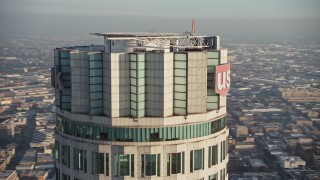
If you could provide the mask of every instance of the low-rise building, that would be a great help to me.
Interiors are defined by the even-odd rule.
[[[279,162],[281,167],[287,169],[294,169],[298,168],[301,169],[305,167],[306,166],[306,162],[303,160],[298,156],[283,156],[279,158]]]
[[[248,127],[246,126],[237,125],[236,128],[236,137],[241,137],[239,136],[246,135],[244,136],[248,135]]]
[[[0,139],[6,140],[9,141],[13,139],[14,137],[15,132],[14,129],[15,126],[12,120],[10,119],[8,119],[6,120],[1,123],[0,124]]]
[[[20,180],[46,180],[47,176],[48,178],[48,173],[47,171],[39,170],[27,170],[23,171],[20,175]]]
[[[19,179],[15,170],[7,170],[3,171],[0,171],[0,180],[19,180]]]

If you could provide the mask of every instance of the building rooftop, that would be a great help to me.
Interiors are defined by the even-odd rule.
[[[213,47],[213,42],[214,36],[208,36],[196,35],[191,32],[176,33],[170,32],[123,32],[119,33],[115,32],[107,32],[105,33],[90,33],[93,35],[99,36],[103,36],[106,41],[134,41],[138,42],[137,46],[144,46],[148,44],[153,44],[159,47],[163,47],[168,46],[183,48],[202,48]]]
[[[108,32],[104,33],[92,33],[92,35],[103,36],[110,38],[122,38],[139,37],[166,37],[189,36],[196,36],[190,32],[179,33],[169,32],[121,32],[123,33],[115,32]],[[204,36],[197,36],[198,37],[206,37]]]
[[[14,171],[15,173],[15,170],[6,170],[1,172],[0,173],[0,179],[9,177]]]

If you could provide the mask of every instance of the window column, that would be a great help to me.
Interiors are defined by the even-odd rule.
[[[187,73],[188,75],[187,70],[188,65],[187,58],[187,53],[175,53],[174,56],[174,109],[173,113],[176,115],[187,115]]]
[[[102,76],[103,76],[102,55],[101,53],[89,53],[89,115],[99,115],[103,113],[103,80]]]
[[[68,50],[66,51],[60,51],[59,54],[59,63],[58,67],[59,71],[61,74],[60,76],[62,88],[60,91],[60,109],[63,110],[71,110],[71,79],[70,56],[70,51]]]
[[[220,52],[218,51],[210,51],[212,52],[208,52],[208,56],[207,79],[207,109],[210,110],[218,110],[219,108],[219,101],[220,95],[215,93],[215,66],[219,65],[220,63]]]
[[[130,78],[131,83],[130,90],[131,96],[130,101],[131,99],[131,116],[139,118],[140,117],[144,117],[145,115],[145,54],[143,53],[133,53],[131,54],[130,55],[130,74],[131,80]]]

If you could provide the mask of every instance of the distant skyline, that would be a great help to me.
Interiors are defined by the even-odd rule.
[[[171,1],[167,0],[155,1],[140,0],[132,1],[119,0],[115,1],[111,1],[93,0],[89,1],[81,0],[70,0],[66,1],[60,0],[0,0],[0,36],[40,36],[79,35],[84,36],[92,32],[135,31],[142,31],[146,29],[153,31],[178,32],[189,31],[191,27],[191,19],[196,18],[196,30],[201,34],[217,34],[228,37],[249,36],[280,38],[289,38],[292,36],[298,36],[312,38],[320,37],[320,0],[265,0],[261,1],[253,0],[247,0],[243,1],[235,0],[227,0],[223,1],[209,0],[198,1],[184,0]]]

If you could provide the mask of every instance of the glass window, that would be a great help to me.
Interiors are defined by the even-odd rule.
[[[134,154],[131,154],[131,177],[134,177]]]
[[[177,107],[182,108],[186,108],[186,101],[176,100],[174,100],[174,106]]]
[[[181,173],[181,153],[171,153],[171,172],[172,174],[176,174]]]
[[[61,156],[63,166],[64,165],[68,165],[66,166],[70,167],[70,147],[66,145],[62,145],[62,151]]]
[[[187,73],[186,75],[187,71],[184,69],[175,69],[174,72],[174,76],[179,76],[186,77]]]
[[[187,58],[187,54],[175,53],[175,60],[185,61]]]
[[[184,108],[174,108],[174,113],[177,115],[186,115],[186,109]]]
[[[144,177],[145,173],[144,174],[145,170],[145,158],[144,160],[145,155],[141,155],[141,177]]]
[[[175,61],[174,64],[174,68],[177,68],[186,69],[186,62],[184,61]]]
[[[90,68],[97,68],[101,69],[102,65],[102,61],[90,61]]]
[[[131,66],[132,71],[133,69],[136,70],[137,68],[137,63],[132,61],[131,62],[130,64]],[[132,74],[130,74],[134,76],[132,77],[136,77]]]
[[[185,100],[186,100],[186,93],[175,92],[174,95],[174,99]]]
[[[60,170],[57,168],[55,168],[56,172],[56,180],[60,180]]]
[[[208,59],[208,66],[215,66],[219,65],[219,59]]]
[[[220,145],[220,153],[221,151],[220,155],[221,153],[220,158],[220,162],[222,162],[226,157],[227,152],[226,151],[226,141],[222,141]]]
[[[225,169],[221,169],[223,170],[220,170],[220,180],[225,180]]]
[[[210,180],[218,180],[218,174],[213,174],[215,175],[211,175],[207,178]]]
[[[94,126],[90,124],[86,124],[72,121],[58,116],[57,119],[57,128],[58,130],[71,135],[82,138],[98,140],[109,141],[132,141],[136,142],[157,141],[177,140],[182,139],[187,139],[204,136],[218,132],[226,126],[225,120],[224,118],[209,122],[192,125],[177,126],[160,128],[128,128],[106,127]],[[145,106],[145,102],[139,102],[139,108],[140,109],[134,109],[131,106],[131,113],[136,113],[137,117],[145,114],[145,110],[140,108]],[[63,146],[56,145],[55,150],[55,158],[61,161],[62,153],[63,151],[58,148]],[[186,115],[186,108],[181,108],[177,107],[173,109],[176,114]],[[222,150],[224,154],[223,160],[227,155],[227,140],[226,140]],[[64,157],[68,157],[67,154],[68,150],[64,150]],[[68,165],[65,158],[64,159],[65,165]],[[133,102],[132,105],[136,105]]]
[[[93,172],[95,174],[104,174],[104,153],[94,152],[92,154],[92,164],[93,168],[92,166]]]
[[[73,151],[74,167],[75,170],[80,170],[86,172],[87,170],[87,158],[86,151],[84,150],[82,150],[74,148]]]
[[[55,160],[58,162],[60,162],[60,145],[59,141],[56,140],[55,143]]]
[[[193,150],[191,150],[190,153],[190,172],[193,172],[193,158],[194,160],[193,154]]]
[[[130,60],[132,61],[136,61],[137,57],[137,55],[135,54],[130,54]]]
[[[208,159],[208,166],[211,167],[211,165],[215,165],[218,164],[218,145],[213,145],[215,146],[210,146],[209,149],[208,156],[209,154]]]
[[[174,91],[177,92],[186,92],[187,90],[187,86],[185,85],[174,85]]]
[[[203,149],[198,149],[200,150],[194,150],[194,170],[198,170],[203,169]]]
[[[115,156],[115,160],[116,176],[129,176],[130,174],[130,155],[122,154],[116,154]]]
[[[151,176],[156,175],[156,154],[147,154],[145,155],[145,159],[146,169],[145,167],[146,176]]]
[[[157,154],[157,176],[160,176],[161,168],[160,154]]]
[[[211,156],[212,160],[211,159],[212,165],[214,165],[218,164],[218,145],[214,145],[216,146],[212,146],[212,152]]]
[[[215,52],[211,51],[213,52],[208,52],[208,58],[219,58],[219,52],[217,52],[219,51]]]
[[[170,153],[168,153],[167,156],[167,176],[170,176]]]
[[[185,152],[182,152],[182,174],[186,173],[185,172]]]
[[[62,180],[70,180],[70,176],[63,173],[62,174]]]
[[[106,176],[109,176],[109,153],[106,153]]]

